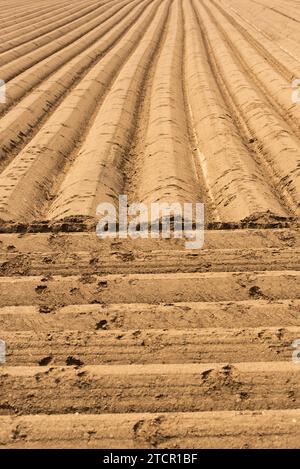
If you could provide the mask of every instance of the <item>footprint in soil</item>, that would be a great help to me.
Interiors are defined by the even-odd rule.
[[[108,325],[108,324],[107,320],[103,319],[96,323],[96,330],[103,329],[101,330],[106,330]]]
[[[108,287],[108,282],[106,281],[99,281],[97,284],[99,288],[103,289]]]
[[[7,249],[8,252],[13,252],[17,251],[16,247],[13,245],[8,245],[6,249]]]
[[[251,298],[256,299],[267,299],[267,297],[261,290],[259,286],[252,286],[249,290],[249,294]]]
[[[81,283],[86,284],[94,283],[96,280],[96,278],[92,275],[88,273],[84,274],[82,274],[79,280]]]
[[[55,307],[54,306],[42,305],[39,308],[39,312],[42,314],[48,314],[54,311],[55,309]]]
[[[45,366],[49,364],[51,362],[53,357],[51,356],[47,356],[39,360],[38,364],[41,366]]]
[[[37,294],[42,294],[47,289],[47,285],[39,285],[37,286],[36,286],[35,290]]]
[[[76,358],[72,356],[68,356],[66,360],[66,365],[71,366],[75,366],[73,365],[80,366],[84,364],[81,360]]]

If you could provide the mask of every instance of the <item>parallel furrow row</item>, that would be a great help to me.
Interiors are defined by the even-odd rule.
[[[274,409],[300,409],[300,390],[299,386],[300,368],[289,362],[273,362],[248,362],[228,364],[224,363],[190,364],[158,364],[140,365],[136,364],[108,365],[86,365],[77,369],[73,366],[26,366],[6,367],[0,370],[0,381],[3,394],[1,406],[5,413],[40,414],[95,413],[154,412],[179,412],[220,411],[225,410],[236,411]]]
[[[102,56],[115,46],[116,42],[120,40],[125,33],[133,26],[136,19],[141,10],[137,6],[137,9],[123,19],[119,21],[118,26],[106,33],[90,46],[70,60],[39,85],[23,99],[8,111],[6,115],[1,119],[0,126],[0,166],[2,170],[8,165],[12,156],[14,156],[19,152],[22,145],[24,146],[26,142],[36,134],[43,124],[43,118],[48,119],[54,111],[67,92],[71,93],[72,89],[88,72]]]
[[[102,15],[103,22],[104,23],[68,46],[37,63],[6,83],[6,99],[4,104],[0,108],[0,115],[3,115],[18,100],[30,93],[34,88],[37,85],[47,78],[51,78],[52,74],[79,54],[85,51],[108,32],[115,34],[119,27],[119,23],[129,15],[133,15],[133,6],[139,7],[142,3],[135,0],[132,4],[121,8],[117,7],[113,7],[113,14],[110,8],[109,12]]]
[[[298,421],[300,417],[300,410],[234,411],[178,413],[143,413],[90,415],[53,415],[47,416],[41,415],[12,417],[8,416],[0,417],[0,440],[2,444],[12,448],[106,448],[147,448],[161,449],[170,448],[297,448],[300,436]]]
[[[60,188],[57,197],[48,211],[47,218],[51,219],[69,217],[78,215],[95,216],[97,203],[110,201],[114,201],[122,191],[124,180],[122,173],[123,160],[126,156],[134,128],[134,121],[133,117],[136,111],[139,93],[139,88],[142,84],[150,63],[158,47],[166,19],[168,2],[162,5],[155,22],[143,37],[134,53],[123,67],[118,77],[113,84],[92,124],[76,158]]]
[[[40,131],[3,172],[0,177],[0,189],[1,199],[0,206],[1,218],[8,220],[14,219],[27,220],[36,218],[48,197],[54,180],[61,171],[76,140],[101,97],[107,90],[109,84],[143,35],[146,27],[150,23],[157,8],[157,1],[151,8],[151,14],[146,10],[141,14],[147,4],[151,4],[152,0],[147,0],[145,4],[138,7],[138,11],[131,13],[130,24],[140,14],[133,31],[129,30],[123,38],[120,44],[104,56],[72,91],[50,117]],[[27,191],[26,199],[22,198],[25,186]],[[21,201],[16,205],[16,198]]]
[[[198,9],[201,13],[202,25],[205,30],[211,56],[215,63],[215,72],[223,91],[223,96],[232,102],[233,112],[233,119],[235,112],[242,122],[242,130],[245,126],[247,141],[254,142],[255,153],[260,159],[262,163],[266,163],[267,176],[263,177],[267,180],[271,175],[273,179],[275,188],[274,193],[280,194],[280,199],[284,199],[292,212],[299,213],[300,187],[300,169],[298,165],[300,154],[300,141],[296,139],[284,122],[264,100],[260,93],[247,78],[230,53],[217,29],[204,9]],[[212,10],[217,18],[218,14]]]
[[[226,272],[150,274],[115,274],[104,276],[95,275],[94,281],[88,284],[79,276],[63,276],[55,275],[49,279],[40,276],[0,277],[0,306],[13,306],[24,305],[28,306],[33,304],[46,305],[54,307],[63,305],[97,303],[109,303],[114,298],[123,303],[165,303],[197,301],[238,301],[256,298],[275,300],[300,298],[300,271],[287,271],[251,272]]]
[[[0,85],[0,134],[0,448],[280,448],[299,447],[300,391],[299,341],[300,333],[300,104],[292,101],[292,80],[300,78],[299,31],[299,0],[53,0],[0,0]],[[199,250],[187,249],[186,238],[155,238],[144,231],[140,236],[98,238],[95,227],[98,203],[110,203],[118,216],[118,197],[125,193],[129,205],[143,202],[137,227],[153,203],[205,203],[204,246]]]
[[[285,216],[286,212],[266,182],[260,167],[256,164],[242,139],[219,89],[209,61],[210,52],[205,49],[205,44],[194,12],[190,3],[184,3],[186,20],[190,27],[186,34],[186,70],[187,94],[190,105],[192,121],[199,145],[198,153],[203,173],[208,185],[221,220],[225,221],[242,219],[256,212],[272,212],[276,214]]]
[[[92,18],[106,8],[102,6],[95,7],[95,5],[88,7],[85,2],[75,9],[76,13],[71,14],[73,9],[68,10],[68,16],[65,10],[54,18],[52,22],[47,19],[44,20],[46,26],[42,27],[43,22],[39,22],[39,27],[32,28],[32,20],[30,20],[31,26],[28,33],[25,31],[19,31],[16,39],[13,35],[11,39],[9,35],[3,38],[0,48],[0,62],[1,66],[22,56],[62,36],[70,31],[74,30],[79,26],[88,22],[90,18]]]
[[[73,48],[75,40],[81,40],[85,35],[93,33],[101,28],[103,23],[109,19],[121,9],[119,5],[112,7],[107,11],[105,4],[102,8],[103,14],[98,16],[98,11],[96,14],[96,18],[86,22],[81,19],[78,22],[83,24],[73,31],[68,32],[59,39],[55,39],[49,43],[36,49],[30,53],[26,53],[21,58],[17,57],[2,67],[1,72],[2,81],[8,82],[14,78],[19,76],[20,74],[34,65],[39,64],[45,59],[49,60],[51,56],[58,52],[63,53],[66,47],[71,45]],[[129,1],[125,0],[125,6]],[[129,5],[129,9],[133,7]]]
[[[62,8],[67,8],[70,4],[69,0],[64,3],[63,4],[60,0],[51,2],[51,5],[46,5],[42,6],[40,5],[32,6],[29,10],[27,5],[24,10],[17,2],[15,5],[12,5],[13,2],[9,2],[10,8],[5,8],[6,5],[1,7],[0,17],[3,22],[4,30],[6,26],[11,26],[15,22],[18,26],[28,19],[33,18],[43,18],[44,15],[50,13],[48,12],[52,10],[54,13]]]
[[[138,364],[207,363],[214,361],[219,362],[247,362],[250,356],[252,361],[260,362],[287,361],[291,358],[291,345],[295,337],[300,337],[300,327],[288,328],[279,327],[275,328],[249,328],[245,330],[220,328],[206,328],[202,330],[185,329],[180,331],[176,329],[161,330],[155,329],[148,331],[142,330],[130,330],[125,332],[121,329],[115,328],[107,331],[107,323],[102,319],[95,323],[94,328],[100,330],[79,331],[69,330],[61,332],[43,332],[39,331],[25,332],[21,331],[1,332],[1,337],[8,345],[6,352],[8,366],[68,365],[71,357],[85,365],[120,364],[125,362]]]

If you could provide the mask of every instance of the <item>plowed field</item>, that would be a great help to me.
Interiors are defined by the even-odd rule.
[[[300,336],[300,95],[293,84],[300,78],[300,1],[288,0],[0,0],[0,79],[4,84],[0,98],[0,339],[6,343],[6,362],[0,364],[0,448],[260,448],[300,448],[300,353],[297,361],[293,344]],[[180,239],[98,239],[95,232],[97,204],[107,202],[117,205],[119,195],[126,194],[129,202],[205,203],[205,241],[202,250],[187,250]]]

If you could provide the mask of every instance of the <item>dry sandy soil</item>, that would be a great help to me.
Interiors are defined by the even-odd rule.
[[[6,82],[6,101],[0,107],[0,338],[7,343],[6,363],[0,365],[0,448],[55,448],[60,447],[119,448],[275,448],[300,447],[300,364],[292,361],[292,342],[300,337],[300,103],[292,103],[292,81],[300,76],[300,1],[293,0],[0,0],[0,79]],[[204,202],[206,225],[204,249],[188,251],[181,240],[99,240],[95,233],[95,212],[98,202],[117,202],[119,194],[127,194],[130,202]]]

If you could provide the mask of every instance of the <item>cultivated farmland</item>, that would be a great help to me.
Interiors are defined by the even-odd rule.
[[[0,448],[185,448],[277,448],[300,447],[300,360],[293,345],[300,337],[300,0],[0,0],[0,339],[6,343],[6,362],[0,364]],[[127,194],[128,203],[205,203],[205,241],[202,250],[187,250],[182,239],[98,239],[96,235],[96,207],[103,202],[117,206],[120,194]]]

